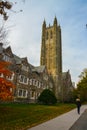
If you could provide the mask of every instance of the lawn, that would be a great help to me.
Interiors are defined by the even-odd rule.
[[[0,104],[0,130],[27,130],[29,128],[46,121],[56,117],[59,116],[59,115],[69,111],[74,108],[75,108],[75,105],[73,104],[59,104],[52,106],[45,105],[31,104]]]

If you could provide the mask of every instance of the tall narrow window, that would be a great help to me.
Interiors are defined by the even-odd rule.
[[[53,34],[51,29],[50,36],[51,40],[53,38]]]
[[[26,97],[26,90],[23,91],[23,96]]]
[[[34,97],[35,92],[33,90],[32,93],[32,97]]]
[[[19,96],[22,96],[22,90],[19,90]]]
[[[30,85],[33,85],[33,79],[30,79]]]
[[[47,30],[46,37],[47,41],[48,39],[48,35],[49,35]]]
[[[22,74],[20,77],[20,82],[23,82],[24,78],[24,76]]]

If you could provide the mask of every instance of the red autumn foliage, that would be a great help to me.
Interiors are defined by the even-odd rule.
[[[0,78],[0,100],[12,100],[13,98],[12,93],[12,89],[15,87],[11,81],[7,80],[7,76],[12,76],[12,72],[8,69],[8,67],[10,64],[11,63],[7,62],[0,61],[0,75],[2,75]]]

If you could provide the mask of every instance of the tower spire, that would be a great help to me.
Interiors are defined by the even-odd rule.
[[[57,19],[55,15],[54,21],[54,25],[57,25]]]
[[[45,18],[43,22],[43,27],[46,27],[46,23]]]

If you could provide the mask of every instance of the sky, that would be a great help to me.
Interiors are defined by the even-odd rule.
[[[87,30],[86,26],[87,22],[87,0],[37,0],[25,0],[25,2],[22,2],[22,0],[9,0],[14,3],[13,4],[12,10],[8,12],[9,17],[7,21],[3,21],[1,17],[0,21],[3,23],[4,22],[5,27],[8,28],[9,32],[8,39],[10,47],[11,46],[13,53],[21,57],[27,57],[30,64],[34,65],[35,66],[39,66],[40,64],[40,55],[41,45],[42,25],[45,18],[46,24],[47,26],[51,25],[52,27],[55,16],[56,16],[58,23],[61,27],[62,37],[62,54],[63,72],[70,70],[71,78],[73,82],[77,83],[79,80],[79,76],[85,67],[86,69],[87,67]],[[23,12],[19,12],[22,8]],[[14,2],[16,1],[17,3]]]

